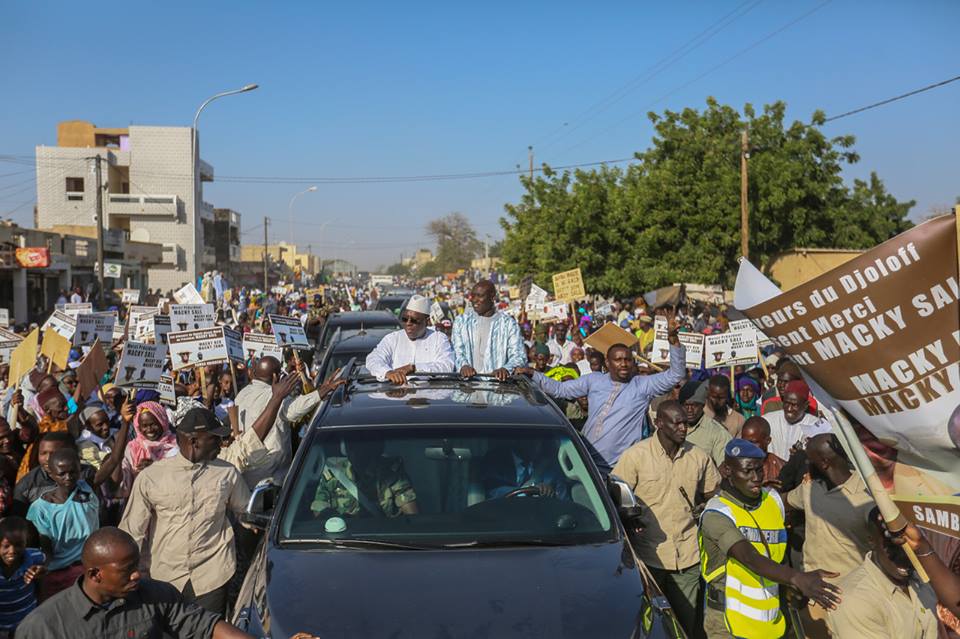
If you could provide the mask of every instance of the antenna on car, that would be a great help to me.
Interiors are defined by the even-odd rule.
[[[340,386],[335,390],[330,402],[332,406],[342,406],[346,396],[347,388],[350,384],[350,380],[354,377],[356,361],[356,357],[351,357],[341,369],[334,379],[344,379],[348,380],[346,384]]]

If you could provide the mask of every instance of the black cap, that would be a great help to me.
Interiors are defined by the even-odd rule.
[[[231,435],[231,429],[226,425],[221,422],[217,418],[213,412],[205,408],[196,407],[189,410],[177,424],[177,429],[179,433],[189,434],[202,432],[211,434],[220,437],[227,437]]]

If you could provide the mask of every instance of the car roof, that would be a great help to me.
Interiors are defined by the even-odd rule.
[[[378,325],[384,325],[399,326],[399,323],[394,314],[389,311],[376,310],[374,311],[358,311],[338,312],[330,315],[327,321],[328,325],[334,326],[342,324],[361,324],[373,326]]]
[[[387,333],[392,332],[392,328],[382,327],[372,327],[370,333],[350,335],[341,339],[330,346],[331,352],[337,354],[348,352],[362,353],[366,354],[373,350]],[[386,332],[383,328],[387,328]]]
[[[516,424],[570,426],[554,403],[526,378],[512,378],[505,382],[499,382],[490,376],[477,376],[469,380],[451,374],[414,374],[404,386],[396,386],[388,382],[380,382],[372,377],[353,378],[332,396],[325,410],[319,415],[318,422],[321,427],[350,426],[377,426],[397,424],[424,425],[444,424],[455,428],[458,424],[485,425]]]

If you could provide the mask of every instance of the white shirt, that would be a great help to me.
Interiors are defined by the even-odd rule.
[[[70,303],[82,303],[83,301],[83,297],[78,294],[74,292],[71,296],[70,299]]]
[[[263,447],[267,450],[260,463],[256,463],[242,473],[247,485],[252,489],[260,480],[272,476],[278,483],[282,482],[292,458],[291,423],[296,423],[309,414],[320,402],[319,391],[314,392],[294,398],[288,396],[281,406],[274,424],[263,441]],[[249,430],[264,411],[272,396],[271,385],[259,380],[252,380],[250,384],[243,388],[238,394],[235,400],[239,415],[239,424],[241,432]]]
[[[385,380],[387,372],[412,363],[418,372],[436,372],[445,373],[454,372],[455,368],[454,354],[449,340],[446,335],[431,328],[427,328],[423,336],[416,340],[410,340],[403,329],[387,334],[367,357],[365,366],[369,372],[381,381]]]
[[[788,424],[783,409],[762,415],[770,425],[771,441],[768,451],[787,461],[790,456],[790,450],[797,441],[805,441],[818,434],[831,433],[831,428],[828,422],[816,416],[807,413],[795,424]]]
[[[550,366],[555,366],[570,362],[573,349],[577,347],[575,343],[566,339],[562,345],[557,342],[556,339],[550,339],[547,344],[551,354]]]

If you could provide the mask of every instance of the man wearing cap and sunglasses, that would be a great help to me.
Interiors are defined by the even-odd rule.
[[[243,512],[251,493],[235,465],[216,458],[221,449],[221,440],[231,434],[230,428],[219,421],[213,412],[205,408],[192,408],[177,424],[178,454],[151,464],[136,478],[120,527],[131,535],[141,550],[141,574],[170,583],[183,593],[185,599],[213,612],[225,614],[228,583],[235,571],[236,561],[233,530],[226,514],[228,508],[236,513]]]
[[[455,369],[454,354],[449,340],[445,334],[427,326],[430,310],[430,301],[422,295],[413,295],[399,316],[403,329],[386,335],[367,357],[365,365],[369,372],[381,381],[388,380],[394,384],[401,385],[405,383],[408,375],[419,372],[452,373]]]

